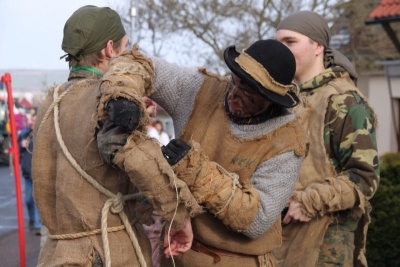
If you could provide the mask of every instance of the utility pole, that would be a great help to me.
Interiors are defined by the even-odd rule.
[[[138,41],[136,40],[135,35],[136,37],[135,31],[135,27],[136,11],[135,5],[134,1],[136,0],[131,0],[131,10],[130,14],[131,18],[131,43],[134,44]]]

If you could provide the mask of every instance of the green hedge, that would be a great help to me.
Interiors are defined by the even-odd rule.
[[[377,266],[392,267],[396,267],[400,266],[400,153],[388,153],[381,156],[380,161],[380,168],[381,178],[379,187],[374,197],[370,201],[372,206],[371,219],[367,239],[367,251],[366,255],[368,260],[368,265],[373,267]]]

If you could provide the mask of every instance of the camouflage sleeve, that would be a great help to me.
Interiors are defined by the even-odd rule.
[[[349,177],[350,181],[354,182],[368,199],[372,197],[377,189],[379,181],[379,169],[376,136],[376,119],[372,110],[356,92],[353,92],[345,94],[333,96],[329,102],[325,119],[324,140],[326,149],[335,168],[339,175],[344,175]]]

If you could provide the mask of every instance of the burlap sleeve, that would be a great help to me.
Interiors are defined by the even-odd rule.
[[[149,120],[149,117],[145,111],[146,110],[142,100],[142,96],[149,96],[154,90],[153,86],[154,72],[154,68],[150,59],[145,56],[138,51],[138,45],[134,45],[132,49],[124,52],[118,57],[111,60],[107,71],[104,75],[100,87],[101,94],[98,107],[98,121],[104,121],[109,117],[105,109],[105,108],[109,100],[121,97],[128,99],[136,103],[140,107],[141,115],[141,119],[140,124],[137,130],[144,132],[146,124]]]
[[[250,225],[256,216],[260,205],[260,196],[250,183],[240,183],[239,178],[237,174],[227,172],[225,169],[216,163],[208,160],[202,151],[198,143],[191,141],[190,144],[192,148],[184,158],[173,167],[177,177],[187,183],[193,195],[199,204],[205,204],[206,208],[226,225],[233,230],[238,232],[245,231]]]
[[[184,220],[190,216],[194,216],[202,212],[202,207],[198,205],[196,201],[185,183],[177,178],[162,154],[160,146],[154,139],[148,138],[142,133],[135,131],[127,140],[126,144],[115,156],[113,161],[119,168],[127,173],[132,183],[142,192],[158,214],[164,218],[167,222],[172,223],[175,228],[180,229],[183,225]]]
[[[364,213],[365,202],[365,198],[359,188],[349,180],[347,176],[339,176],[335,177],[331,177],[325,178],[325,183],[322,184],[314,183],[309,186],[303,191],[295,191],[292,198],[302,204],[302,210],[304,214],[310,217],[314,217],[317,214],[323,216],[328,213],[331,213],[342,210],[352,209],[359,215]]]

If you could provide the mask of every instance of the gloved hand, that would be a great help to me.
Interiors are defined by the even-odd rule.
[[[151,207],[168,222],[173,224],[173,227],[180,229],[184,224],[185,219],[189,216],[194,216],[198,214],[202,211],[202,207],[197,204],[186,183],[176,178],[167,161],[163,159],[163,155],[159,143],[153,139],[149,138],[143,133],[135,130],[129,137],[129,140],[123,148],[118,151],[112,162],[121,170],[125,172],[129,176],[130,180],[141,193],[145,196]],[[177,199],[176,191],[179,191],[179,203],[177,207]]]
[[[117,125],[125,128],[130,131],[134,130],[138,127],[140,120],[141,115],[140,110],[137,104],[127,99],[123,98],[116,98],[118,99],[113,99],[109,101],[106,105],[106,109],[109,115],[110,121]]]
[[[168,146],[162,146],[161,148],[162,152],[168,163],[172,166],[179,162],[182,158],[186,156],[189,151],[190,151],[191,147],[181,139],[173,139],[166,145]]]

